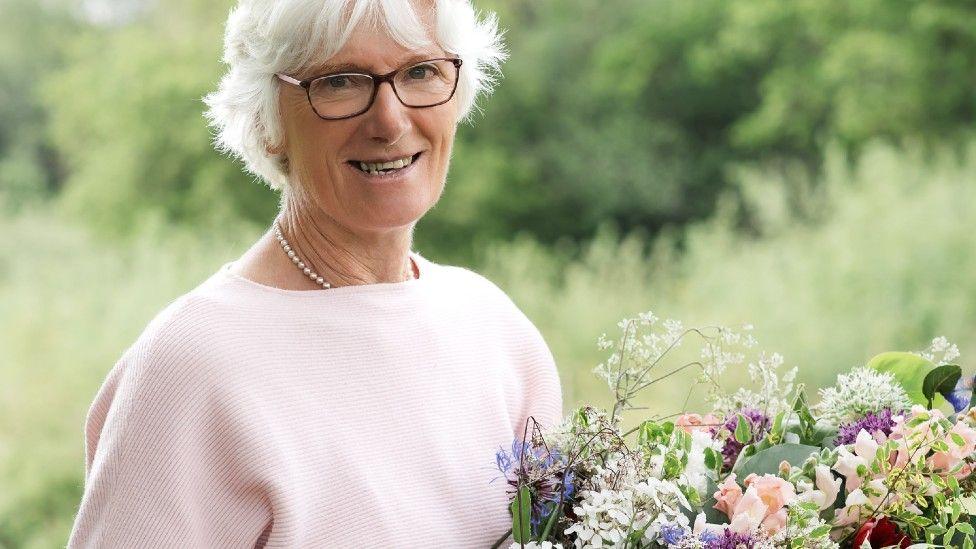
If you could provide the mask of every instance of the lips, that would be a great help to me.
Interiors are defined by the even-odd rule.
[[[360,164],[355,161],[349,161],[345,162],[349,170],[357,176],[360,180],[376,183],[384,183],[405,182],[411,180],[411,174],[423,158],[423,150],[413,156],[411,162],[407,165],[398,169],[389,169],[382,171],[362,170]]]
[[[389,162],[410,156],[414,162],[419,158],[423,151],[421,151],[413,154],[409,153],[400,154],[377,159],[357,159],[347,160],[347,162],[355,167],[356,166],[363,162],[370,164],[380,164]]]

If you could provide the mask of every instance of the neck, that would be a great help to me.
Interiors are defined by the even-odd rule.
[[[320,211],[286,205],[277,217],[277,221],[290,245],[306,265],[321,276],[334,287],[406,281],[415,277],[413,265],[409,258],[412,241],[412,226],[397,230],[364,233],[351,231]],[[278,252],[282,261],[286,261],[295,273],[301,275],[284,253],[279,247]]]

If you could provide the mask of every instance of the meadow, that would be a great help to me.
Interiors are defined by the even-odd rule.
[[[815,387],[830,383],[835,375],[885,350],[922,350],[935,335],[944,335],[960,346],[964,371],[976,370],[976,147],[932,150],[895,149],[877,144],[851,166],[840,154],[828,154],[823,175],[814,180],[788,172],[741,170],[734,175],[736,199],[724,194],[711,218],[649,235],[639,230],[624,232],[607,223],[585,244],[544,245],[525,233],[487,246],[476,260],[465,265],[500,285],[541,330],[555,355],[564,389],[565,413],[583,402],[608,406],[611,394],[591,370],[607,356],[595,346],[601,332],[615,338],[619,319],[647,310],[694,325],[752,323],[762,349],[783,353],[787,367],[800,366],[799,381]],[[106,373],[157,311],[244,251],[264,228],[244,220],[205,228],[172,223],[158,216],[142,216],[124,241],[104,240],[57,208],[49,205],[7,210],[0,223],[0,363],[0,547],[46,548],[64,545],[83,490],[84,414]],[[649,388],[638,403],[648,410],[628,412],[624,423],[679,411],[695,377],[690,370]],[[731,372],[726,382],[730,387],[745,380],[743,372]],[[686,406],[701,407],[700,390]],[[447,261],[432,253],[430,260]]]

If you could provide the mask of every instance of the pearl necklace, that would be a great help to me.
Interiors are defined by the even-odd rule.
[[[278,222],[276,219],[274,223],[275,236],[290,259],[301,271],[313,281],[321,286],[325,289],[331,288],[330,283],[326,282],[323,277],[311,270],[298,256],[291,247],[283,236]]]
[[[300,270],[314,282],[320,285],[325,289],[331,288],[331,284],[324,280],[324,278],[313,271],[302,261],[291,247],[283,235],[279,224],[276,218],[274,222],[274,228],[275,236],[290,259]],[[410,274],[410,279],[414,279],[413,267],[411,265]]]

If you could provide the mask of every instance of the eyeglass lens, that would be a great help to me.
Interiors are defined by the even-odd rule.
[[[433,60],[419,63],[403,69],[394,75],[394,86],[397,95],[406,106],[421,107],[431,106],[444,102],[450,98],[454,91],[458,71],[450,60]],[[352,115],[366,109],[373,95],[374,81],[369,75],[348,73],[325,76],[312,81],[309,87],[309,97],[313,107],[320,116],[331,117],[340,117]]]

